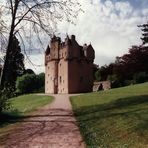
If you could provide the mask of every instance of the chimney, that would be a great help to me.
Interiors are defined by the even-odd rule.
[[[71,35],[71,40],[75,40],[75,35]]]

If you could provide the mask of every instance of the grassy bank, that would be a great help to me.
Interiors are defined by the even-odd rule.
[[[45,96],[39,95],[29,94],[31,95],[25,95],[17,97],[10,99],[10,109],[6,111],[1,115],[0,116],[0,127],[3,126],[4,126],[12,122],[16,122],[17,120],[22,118],[27,114],[28,114],[33,111],[34,111],[43,106],[52,102],[53,98],[54,97],[49,96]]]
[[[31,112],[36,110],[47,104],[51,103],[53,99],[53,97],[47,96],[37,95],[32,94],[28,95],[25,95],[10,99],[11,108],[6,112],[0,115],[0,147],[4,147],[6,140],[7,142],[8,135],[16,131],[20,128],[20,126],[23,121],[23,119],[25,119],[29,118],[30,115],[31,117]]]
[[[90,93],[83,95],[79,96],[71,97],[71,100],[73,107],[74,112],[79,123],[79,127],[88,147],[98,148],[96,147],[105,148],[128,148],[126,147],[133,148],[143,148],[148,147],[148,82],[143,84],[135,85],[111,90],[94,93]]]

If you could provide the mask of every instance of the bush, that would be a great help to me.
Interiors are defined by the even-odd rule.
[[[132,85],[136,83],[135,80],[125,80],[124,83],[123,87],[124,86]]]
[[[16,87],[17,91],[16,92],[20,94],[23,94],[37,92],[44,92],[44,87],[45,75],[46,74],[42,73],[38,75],[32,74],[27,74],[20,77],[19,76],[16,82]]]
[[[101,79],[101,74],[99,70],[95,72],[95,79],[96,81],[100,81]]]
[[[6,89],[5,87],[4,89],[0,91],[0,113],[4,110],[6,110],[10,108],[10,105],[9,98],[13,97],[13,95],[11,91],[12,90],[8,88]]]
[[[32,92],[36,89],[37,85],[36,78],[37,80],[36,75],[32,74],[27,74],[25,75],[21,76],[23,77],[18,77],[16,83],[16,89],[17,93],[23,94],[27,93],[31,93]]]
[[[148,81],[148,74],[145,72],[138,72],[140,73],[136,73],[133,78],[136,83],[142,83]]]
[[[118,80],[117,75],[113,74],[114,75],[108,75],[107,80],[112,81],[110,82],[117,81]]]

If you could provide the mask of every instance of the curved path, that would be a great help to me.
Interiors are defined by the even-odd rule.
[[[73,115],[72,108],[69,99],[69,95],[54,95],[55,99],[51,104],[46,106],[38,111],[32,114],[22,121],[21,125],[16,128],[15,132],[13,132],[9,135],[7,137],[7,142],[5,147],[12,148],[83,148],[86,146],[85,145],[80,134],[76,121]]]

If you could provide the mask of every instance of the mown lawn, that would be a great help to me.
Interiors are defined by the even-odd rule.
[[[83,94],[85,95],[71,97],[71,101],[73,106],[74,113],[78,121],[81,133],[88,147],[97,148],[148,148],[148,83],[144,83],[142,84],[136,85],[115,89],[93,93]]]
[[[28,95],[24,95],[10,99],[10,109],[4,112],[0,115],[0,127],[3,126],[4,126],[12,122],[16,122],[18,119],[22,119],[25,115],[30,113],[30,112],[34,111],[43,106],[52,102],[53,98],[54,97],[49,96],[39,95],[30,94]]]
[[[24,121],[22,120],[28,118],[28,116],[30,116],[32,112],[47,104],[51,103],[53,99],[53,97],[49,96],[37,95],[31,94],[29,95],[25,95],[17,97],[10,99],[11,108],[7,111],[1,114],[0,115],[0,147],[6,147],[2,145],[4,145],[7,139],[8,135],[9,135],[14,132],[20,127],[20,123]]]

